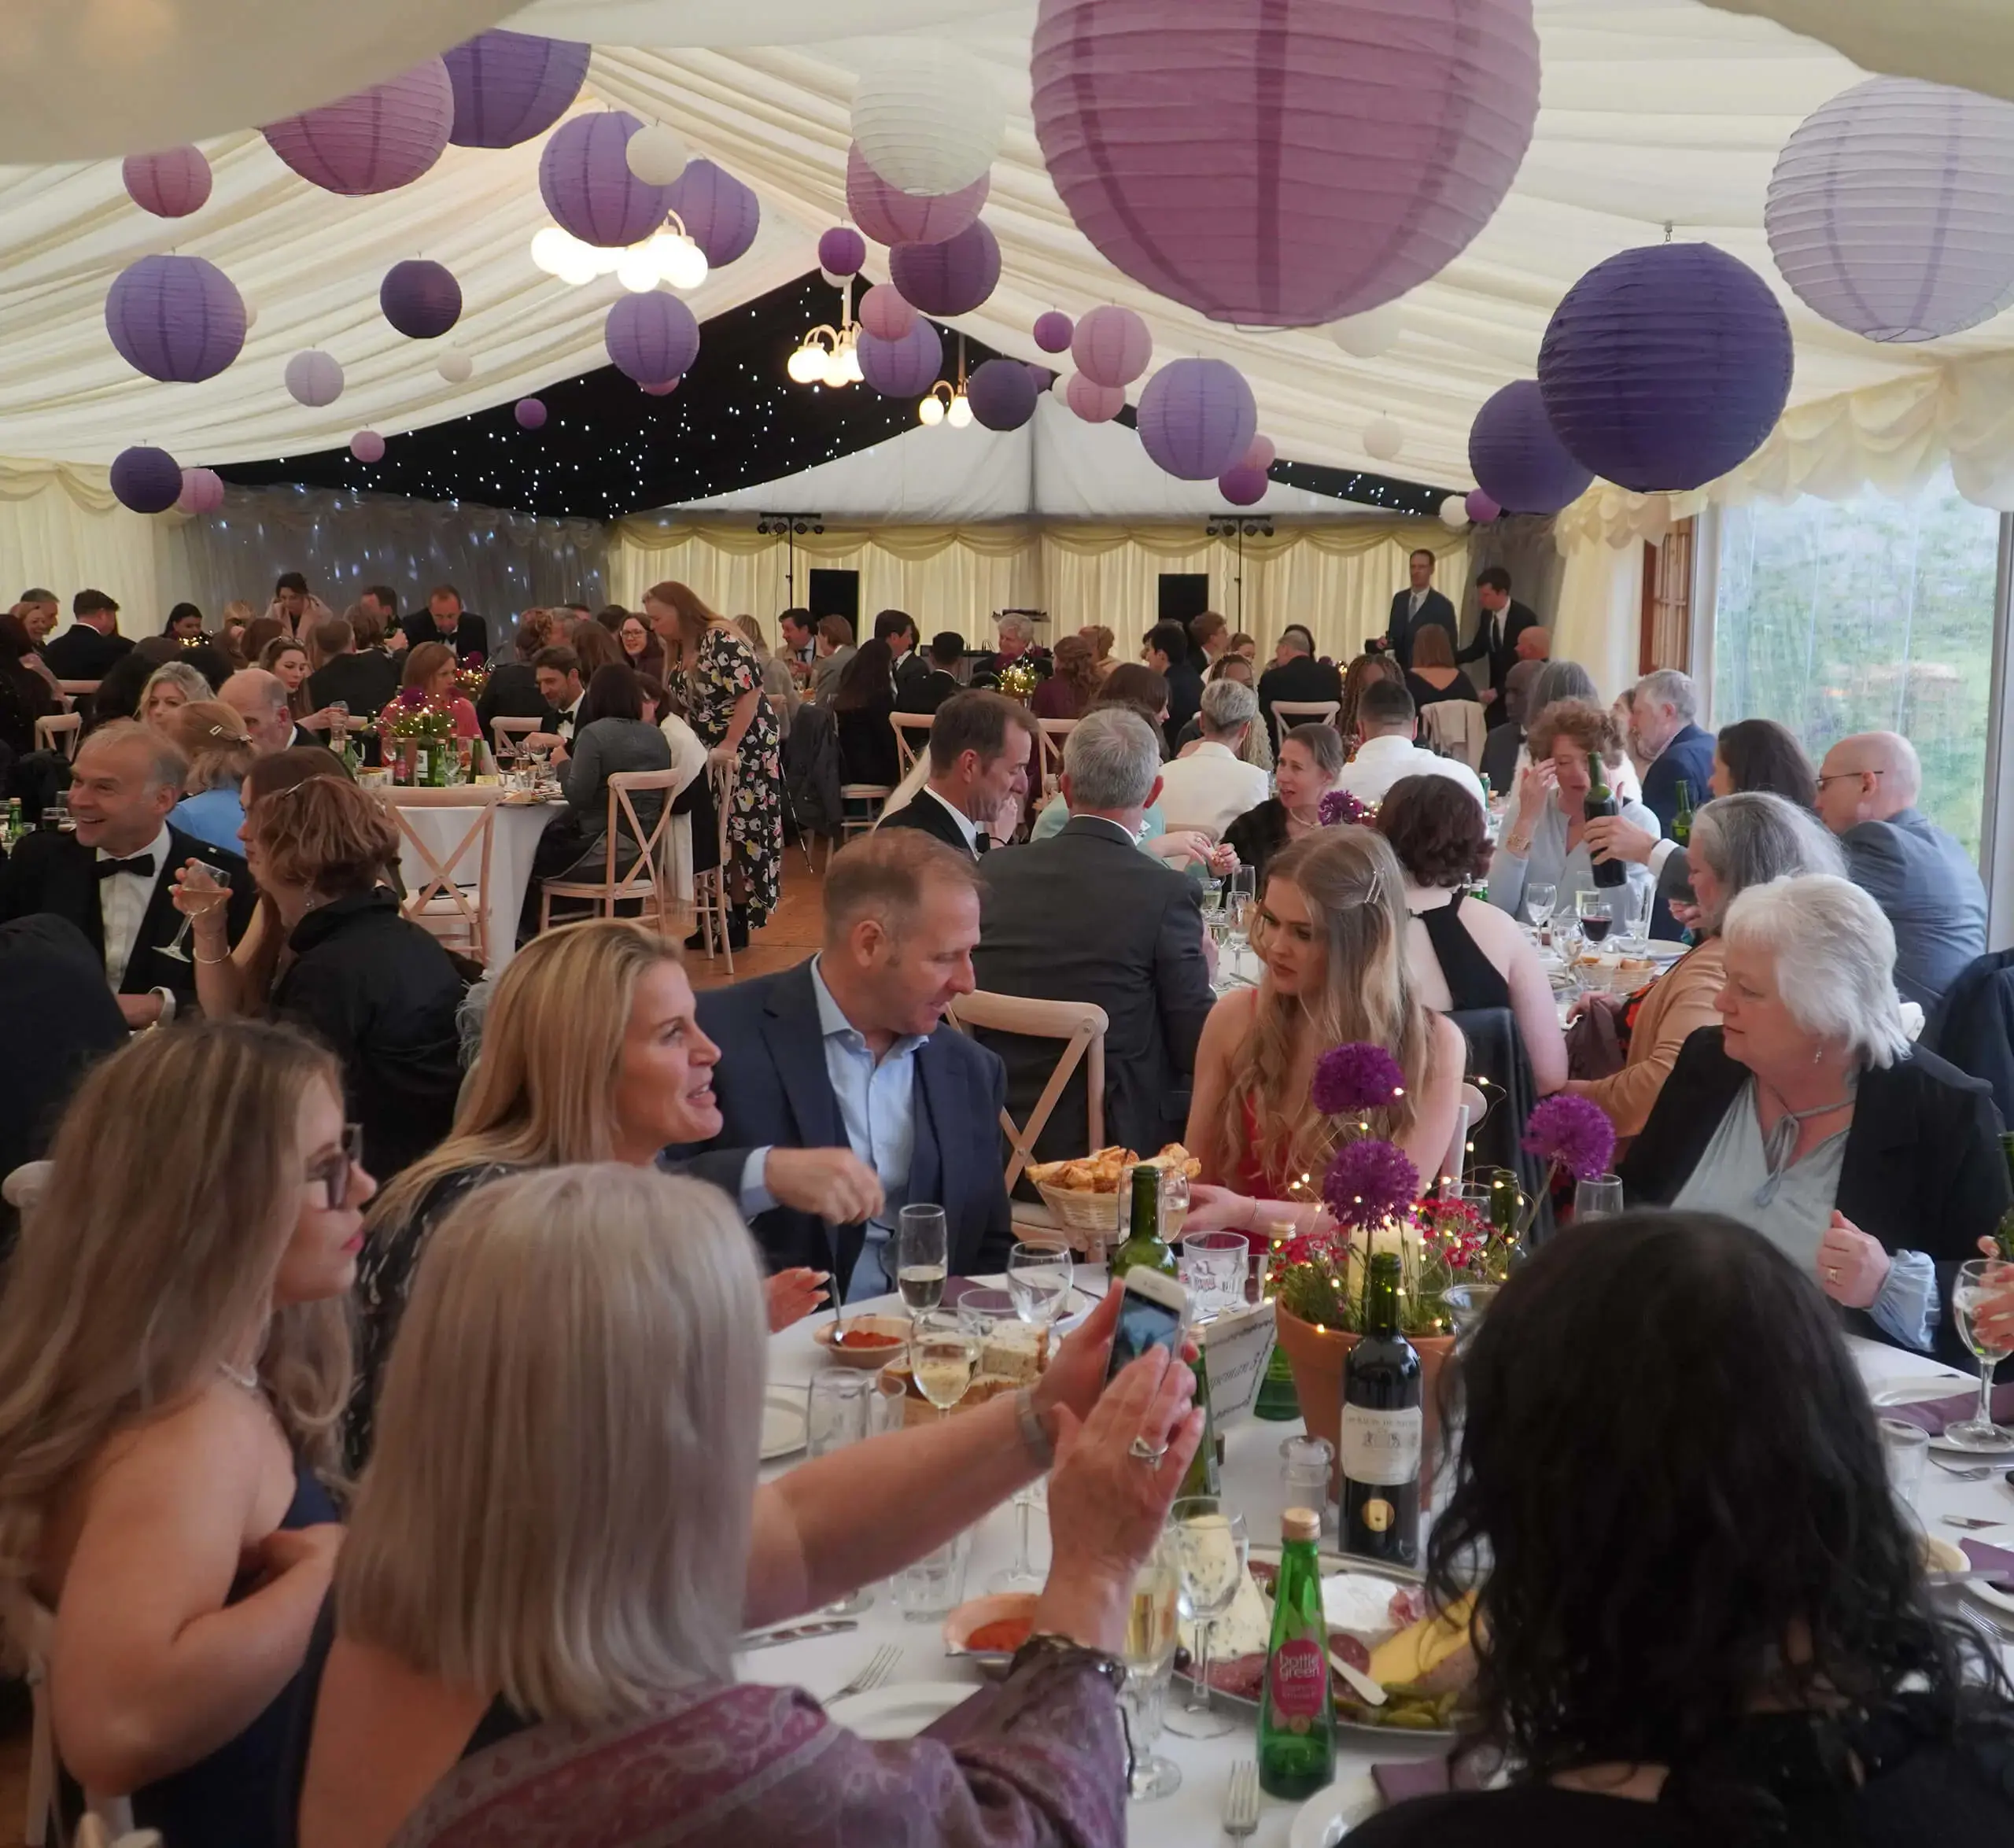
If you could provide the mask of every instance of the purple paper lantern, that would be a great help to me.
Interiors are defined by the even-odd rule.
[[[1580,496],[1591,484],[1593,474],[1568,452],[1550,423],[1536,382],[1522,379],[1501,389],[1485,402],[1472,424],[1468,447],[1470,468],[1485,494],[1500,509],[1546,515],[1558,511]]]
[[[970,374],[966,391],[975,420],[989,430],[1003,432],[1020,428],[1032,418],[1038,392],[1026,363],[1006,358],[998,358],[984,362]]]
[[[925,314],[946,318],[970,312],[989,299],[998,282],[1001,264],[1000,247],[990,227],[979,220],[954,237],[937,243],[898,245],[890,252],[890,278],[903,297]]]
[[[454,95],[444,63],[437,57],[426,60],[400,75],[323,106],[269,125],[262,132],[282,162],[306,180],[323,190],[347,196],[375,195],[408,184],[433,168],[446,146],[454,115]]]
[[[937,330],[931,322],[919,315],[907,334],[894,341],[883,340],[863,330],[857,346],[864,382],[880,395],[894,397],[918,397],[935,382],[942,363],[942,343]]]
[[[1218,489],[1225,499],[1233,505],[1249,507],[1263,499],[1271,482],[1264,470],[1240,463],[1218,477]]]
[[[626,112],[612,111],[574,117],[559,126],[547,140],[540,163],[540,190],[548,209],[560,227],[582,242],[603,248],[622,248],[644,241],[660,227],[671,207],[672,186],[648,185],[632,175],[625,157],[628,141],[644,124]]]
[[[1049,175],[1080,231],[1128,276],[1215,319],[1249,325],[1314,326],[1378,306],[1438,272],[1474,238],[1509,190],[1530,138],[1538,106],[1540,59],[1529,0],[1042,0],[1032,40],[1033,122]]]
[[[856,144],[850,147],[847,177],[847,213],[867,236],[887,246],[942,242],[962,232],[976,223],[990,193],[990,176],[984,176],[958,192],[924,197],[903,193],[877,175]]]
[[[753,243],[760,221],[759,201],[751,188],[710,160],[692,159],[669,190],[669,208],[677,212],[691,238],[702,249],[711,268],[725,267],[745,253]]]
[[[127,156],[123,164],[124,183],[129,196],[144,210],[163,218],[180,218],[194,213],[205,203],[212,194],[212,176],[209,163],[198,148],[189,144],[150,154]]]
[[[605,323],[605,341],[612,362],[627,376],[641,384],[658,384],[683,376],[696,358],[700,342],[699,325],[684,302],[669,293],[660,290],[622,297],[610,310]]]
[[[1108,305],[1094,308],[1076,323],[1069,349],[1080,372],[1099,385],[1123,389],[1144,375],[1153,356],[1153,338],[1143,319],[1133,309]]]
[[[866,255],[865,240],[859,231],[850,227],[835,227],[822,234],[817,248],[821,268],[830,275],[844,278],[857,275],[863,266]]]
[[[121,357],[141,373],[160,382],[196,382],[219,374],[236,360],[243,346],[246,327],[245,308],[236,288],[222,271],[204,258],[154,254],[136,260],[116,277],[105,299],[105,317],[108,334]]]
[[[176,511],[186,515],[201,516],[220,509],[224,498],[224,485],[219,475],[207,467],[183,470],[181,491],[175,504]]]
[[[1554,313],[1541,344],[1537,378],[1548,420],[1568,451],[1584,467],[1633,492],[1683,492],[1701,486],[1740,465],[1768,438],[1787,402],[1795,363],[1791,334],[1783,311],[1764,279],[1737,259],[1706,243],[1683,243],[1628,249],[1595,267],[1572,287]]]
[[[157,447],[138,446],[124,448],[114,459],[109,470],[110,485],[116,500],[133,511],[149,515],[163,512],[175,505],[183,489],[183,470],[171,454]]]
[[[588,68],[592,47],[588,44],[496,28],[480,34],[443,53],[454,101],[449,140],[459,146],[496,149],[518,145],[543,133],[559,120],[577,96]]]
[[[548,409],[542,401],[535,397],[527,397],[517,403],[514,408],[515,420],[521,428],[531,431],[543,429],[548,420]]]
[[[1064,388],[1064,401],[1068,408],[1083,421],[1093,423],[1108,422],[1116,418],[1126,404],[1126,394],[1123,389],[1102,385],[1081,372],[1072,375]]]
[[[1499,517],[1503,511],[1499,503],[1481,488],[1470,491],[1462,503],[1470,521],[1475,524],[1488,524]]]
[[[394,264],[381,282],[380,306],[387,320],[399,333],[414,339],[432,339],[448,333],[457,323],[463,309],[463,295],[456,278],[443,264],[426,260],[407,260]]]
[[[1031,362],[1023,363],[1038,397],[1048,391],[1053,383],[1057,374],[1051,368]]]
[[[883,341],[898,341],[908,334],[917,319],[916,310],[891,283],[871,286],[861,297],[858,307],[858,318],[863,330]]]
[[[1235,367],[1219,360],[1181,359],[1166,365],[1148,382],[1141,396],[1138,415],[1139,436],[1149,457],[1166,472],[1184,480],[1212,480],[1226,473],[1245,455],[1256,433],[1257,408],[1249,385]]]
[[[1070,349],[1074,333],[1074,323],[1069,316],[1058,311],[1051,310],[1037,317],[1032,330],[1034,340],[1041,350],[1053,354],[1059,354]]]
[[[375,430],[367,429],[356,432],[350,441],[349,450],[355,459],[368,465],[374,465],[382,459],[386,452],[386,440]]]

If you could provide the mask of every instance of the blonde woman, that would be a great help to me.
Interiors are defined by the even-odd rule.
[[[139,1036],[87,1075],[57,1131],[47,1187],[27,1219],[0,1306],[0,1570],[10,1589],[54,1608],[50,1685],[57,1749],[68,1770],[93,1794],[131,1794],[137,1820],[175,1842],[259,1848],[274,1839],[278,1757],[291,1726],[295,1684],[341,1536],[323,1478],[336,1466],[334,1430],[350,1383],[345,1307],[373,1181],[354,1156],[333,1060],[292,1029],[244,1021],[201,1021]]]
[[[172,710],[192,702],[211,700],[214,696],[209,683],[198,670],[183,662],[172,660],[156,669],[148,678],[142,690],[136,715],[142,722],[160,729],[160,721]]]
[[[228,853],[243,854],[242,832],[244,816],[240,788],[255,758],[242,717],[232,707],[208,696],[175,706],[158,726],[181,751],[188,765],[183,780],[183,797],[170,814],[171,824]]]
[[[930,1426],[881,1435],[757,1485],[765,1355],[758,1255],[723,1194],[639,1167],[601,1165],[518,1176],[478,1192],[441,1225],[385,1380],[382,1441],[360,1493],[332,1598],[333,1623],[318,1629],[308,1671],[312,1723],[292,1773],[301,1848],[422,1848],[508,1841],[551,1848],[780,1848],[847,1842],[920,1848],[1120,1848],[1127,1838],[1127,1754],[1116,1689],[1134,1575],[1152,1550],[1202,1428],[1187,1368],[1156,1348],[1100,1394],[1118,1292],[1060,1349],[1040,1385]],[[809,1694],[738,1679],[732,1660],[741,1629],[812,1609],[942,1544],[1038,1472],[1048,1438],[1027,1435],[1023,1417],[1060,1431],[1048,1495],[1053,1562],[1007,1679],[946,1739],[867,1743],[828,1718]],[[1060,1374],[1075,1383],[1044,1408]]]
[[[1316,1059],[1343,1043],[1374,1043],[1393,1055],[1405,1077],[1404,1094],[1392,1109],[1370,1113],[1373,1131],[1396,1142],[1415,1164],[1423,1190],[1437,1178],[1453,1135],[1466,1061],[1466,1041],[1451,1020],[1426,1008],[1415,991],[1404,953],[1407,924],[1403,872],[1389,843],[1370,828],[1327,828],[1279,851],[1271,860],[1251,927],[1251,942],[1265,969],[1259,987],[1235,990],[1215,1005],[1200,1042],[1186,1142],[1201,1163],[1204,1182],[1194,1204],[1215,1214],[1210,1223],[1251,1229],[1308,1215],[1333,1146],[1330,1122],[1315,1109],[1309,1094]]]

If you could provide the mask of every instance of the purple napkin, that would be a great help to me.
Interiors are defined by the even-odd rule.
[[[1445,1756],[1415,1760],[1373,1763],[1370,1773],[1381,1796],[1387,1807],[1411,1798],[1446,1793],[1451,1787],[1448,1758]]]
[[[1913,1404],[1876,1407],[1877,1415],[1916,1425],[1935,1437],[1942,1436],[1948,1425],[1973,1417],[1979,1401],[1976,1390],[1950,1397]],[[1993,1416],[1997,1422],[2014,1422],[2014,1381],[1995,1388],[1991,1401]]]
[[[1968,1538],[1958,1543],[1974,1570],[1994,1571],[2001,1573],[2003,1577],[1986,1581],[1994,1591],[2014,1596],[2014,1552]]]

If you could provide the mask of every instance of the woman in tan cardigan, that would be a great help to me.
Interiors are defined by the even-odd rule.
[[[1840,853],[1830,832],[1807,811],[1776,795],[1757,792],[1727,795],[1702,807],[1695,816],[1687,858],[1699,911],[1695,946],[1647,990],[1634,998],[1590,992],[1577,1005],[1577,1012],[1599,1005],[1615,1013],[1618,1028],[1627,1031],[1627,1060],[1621,1070],[1606,1078],[1569,1079],[1566,1090],[1594,1100],[1610,1116],[1621,1138],[1640,1132],[1688,1036],[1719,1021],[1715,1004],[1725,976],[1719,926],[1728,906],[1742,891],[1780,878],[1808,873],[1844,873]]]

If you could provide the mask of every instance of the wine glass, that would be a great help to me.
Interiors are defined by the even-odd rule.
[[[1120,1697],[1131,1755],[1127,1794],[1134,1801],[1155,1800],[1172,1795],[1182,1782],[1179,1767],[1152,1750],[1163,1728],[1166,1696],[1177,1642],[1181,1580],[1171,1542],[1164,1534],[1137,1574],[1131,1595],[1122,1656],[1127,1671]]]
[[[1618,1176],[1605,1173],[1599,1177],[1577,1181],[1573,1215],[1577,1223],[1595,1217],[1619,1214],[1624,1208],[1623,1186]]]
[[[1998,1451],[2014,1446],[2014,1431],[1996,1426],[1992,1418],[1991,1394],[1994,1370],[2010,1350],[1987,1338],[1979,1322],[1979,1312],[2014,1288],[2014,1262],[1982,1257],[1961,1265],[1952,1297],[1954,1320],[1961,1339],[1979,1360],[1980,1392],[1976,1416],[1946,1427],[1942,1441],[1963,1450]]]
[[[1016,1315],[1024,1324],[1046,1330],[1051,1329],[1067,1303],[1072,1290],[1073,1264],[1068,1246],[1016,1243],[1009,1256],[1006,1274],[1009,1290]],[[1017,1491],[1013,1498],[1018,1533],[1013,1563],[988,1580],[988,1590],[995,1592],[1039,1591],[1045,1581],[1030,1558],[1031,1514],[1041,1491],[1039,1481]]]
[[[1535,931],[1542,934],[1552,917],[1557,899],[1556,887],[1548,883],[1528,885],[1525,894],[1525,907]]]
[[[954,1309],[930,1308],[917,1314],[912,1322],[909,1355],[912,1374],[925,1398],[936,1408],[941,1420],[963,1398],[976,1371],[983,1332],[979,1319]]]
[[[1576,897],[1576,908],[1580,931],[1588,942],[1599,945],[1608,935],[1614,922],[1614,902],[1606,891],[1598,889],[1580,891]]]
[[[199,860],[192,858],[186,863],[175,878],[176,893],[197,895],[213,894],[207,903],[183,911],[176,935],[169,943],[160,947],[159,954],[171,959],[187,962],[191,959],[185,946],[195,915],[206,914],[227,898],[229,891],[214,869]]]
[[[1450,1286],[1442,1293],[1453,1322],[1457,1352],[1466,1348],[1502,1286],[1496,1284],[1464,1282]]]
[[[1189,1699],[1167,1721],[1167,1730],[1187,1739],[1219,1737],[1233,1729],[1230,1718],[1210,1709],[1208,1678],[1215,1623],[1229,1611],[1245,1578],[1249,1555],[1249,1536],[1245,1518],[1219,1497],[1204,1496],[1179,1499],[1171,1510],[1168,1537],[1179,1576],[1182,1600],[1198,1629],[1199,1641]]]
[[[940,1204],[919,1204],[902,1207],[898,1215],[896,1240],[897,1283],[904,1303],[914,1313],[937,1308],[941,1302],[948,1274],[946,1214]]]

